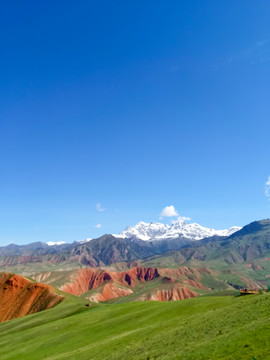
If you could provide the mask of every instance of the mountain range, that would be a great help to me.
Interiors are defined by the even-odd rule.
[[[180,237],[192,240],[200,240],[204,238],[216,236],[229,236],[235,232],[240,230],[242,227],[234,226],[228,229],[221,230],[217,230],[209,228],[204,227],[196,223],[190,224],[180,218],[177,221],[173,221],[171,225],[155,222],[148,223],[140,222],[133,227],[129,226],[123,231],[119,234],[115,234],[112,236],[119,238],[135,238],[140,239],[146,241],[151,241],[169,239],[174,239]]]
[[[170,227],[165,225],[162,227],[155,223],[150,224],[140,223],[133,228],[129,228],[119,235],[106,234],[96,239],[81,243],[77,242],[69,244],[54,245],[50,246],[45,243],[38,242],[26,245],[17,245],[13,244],[0,248],[0,269],[11,268],[25,271],[27,263],[31,268],[36,267],[41,271],[45,268],[56,267],[76,268],[84,266],[96,267],[109,265],[121,262],[130,262],[140,260],[145,260],[152,257],[165,257],[170,253],[177,254],[178,263],[182,263],[195,260],[203,261],[217,259],[227,264],[232,263],[241,263],[260,256],[268,251],[270,244],[269,232],[270,228],[270,220],[263,220],[254,222],[231,234],[236,228],[219,231],[204,228],[196,224],[187,224],[179,221]],[[167,237],[168,233],[172,234],[174,229],[181,229],[172,237]],[[194,228],[193,237],[189,237],[191,228]],[[160,228],[167,230],[162,237]],[[198,239],[202,234],[213,235]],[[146,239],[148,235],[148,240],[140,240],[141,233]],[[199,234],[196,230],[203,228],[203,232]],[[227,236],[216,235],[226,233],[231,235]]]
[[[133,228],[129,228],[119,235],[105,234],[99,238],[83,242],[75,242],[71,244],[49,245],[45,243],[38,242],[26,245],[11,245],[0,248],[0,271],[11,272],[22,275],[52,286],[62,291],[96,302],[104,301],[115,302],[123,302],[149,300],[160,301],[177,300],[205,295],[216,291],[227,292],[231,293],[236,290],[245,287],[256,289],[266,289],[270,284],[270,219],[254,222],[234,231],[232,229],[220,231],[205,229],[196,224],[186,224],[179,221],[175,224],[163,227],[156,223],[139,223]],[[188,238],[192,228],[197,230],[203,228],[200,234],[194,230],[193,237]],[[198,239],[201,234],[214,235]],[[166,237],[168,233],[174,233],[176,237]],[[228,236],[221,236],[216,234],[228,234]]]
[[[270,285],[270,220],[262,220],[253,222],[228,236],[217,236],[207,237],[196,241],[182,237],[154,240],[142,240],[135,236],[124,238],[108,234],[96,239],[83,243],[66,244],[49,246],[42,243],[36,243],[25,246],[17,246],[13,245],[0,249],[0,269],[12,271],[20,274],[29,276],[37,281],[48,284],[62,291],[85,298],[92,302],[109,301],[126,302],[144,300],[157,300],[161,301],[176,300],[209,294],[214,291],[222,291],[231,292],[244,287],[255,289],[262,289]],[[12,256],[12,250],[16,255]]]
[[[181,249],[192,242],[206,238],[221,237],[228,236],[242,228],[235,226],[227,230],[219,230],[209,229],[197,224],[189,224],[179,219],[173,222],[171,226],[155,222],[150,223],[140,222],[133,227],[128,227],[118,235],[114,235],[106,234],[97,239],[87,239],[84,241],[75,241],[72,243],[65,243],[61,241],[44,243],[40,242],[24,245],[11,244],[7,246],[0,247],[0,267],[17,264],[45,262],[60,262],[73,261],[90,266],[101,266],[110,264],[121,261],[130,261]]]
[[[0,267],[11,266],[29,263],[66,263],[73,262],[92,267],[109,265],[117,262],[143,259],[155,255],[160,255],[170,251],[177,251],[187,246],[191,246],[194,241],[198,241],[204,239],[222,238],[236,232],[241,228],[235,226],[227,230],[219,230],[209,229],[197,224],[190,224],[180,219],[173,222],[171,226],[155,222],[149,223],[140,222],[133,227],[127,227],[124,231],[117,235],[106,234],[97,239],[91,239],[79,242],[67,243],[60,242],[54,243],[50,242],[46,243],[38,242],[25,245],[21,245],[11,244],[0,248]]]

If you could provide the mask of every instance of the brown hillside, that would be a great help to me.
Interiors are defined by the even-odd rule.
[[[148,299],[151,301],[170,301],[181,300],[198,296],[198,294],[190,289],[186,287],[182,287],[176,285],[176,286],[170,289],[159,290]]]
[[[50,286],[32,282],[20,276],[7,273],[0,273],[0,322],[1,322],[31,314],[50,308],[62,301],[63,297],[53,292],[53,290]]]
[[[100,268],[86,268],[70,272],[68,277],[64,277],[60,289],[71,294],[79,296],[88,292],[96,289],[96,291],[92,292],[88,298],[92,301],[97,302],[110,300],[129,295],[137,291],[138,287],[142,290],[145,283],[157,279],[156,287],[155,288],[136,299],[141,300],[152,300],[161,301],[180,300],[193,297],[198,296],[197,289],[208,291],[210,290],[199,282],[203,274],[209,274],[211,270],[204,268],[197,268],[181,267],[177,269],[164,269],[141,267],[137,266],[127,271],[119,272],[104,270]],[[49,282],[57,277],[56,272],[53,275],[42,273],[36,276],[36,280]],[[192,275],[192,281],[190,278]]]
[[[132,269],[124,272],[116,272],[103,270],[99,268],[88,268],[77,270],[73,273],[71,279],[70,283],[63,285],[61,288],[62,291],[70,293],[74,295],[81,295],[86,292],[93,289],[97,288],[103,285],[107,282],[114,282],[131,288],[135,287],[136,283],[141,282],[149,281],[160,276],[157,268],[146,268],[136,267]]]

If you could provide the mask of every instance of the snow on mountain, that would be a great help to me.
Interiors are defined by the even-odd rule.
[[[136,237],[142,240],[152,240],[157,237],[164,238],[170,227],[171,226],[160,223],[154,222],[150,223],[140,222],[138,224],[133,227],[129,226],[122,232],[118,235],[112,235],[119,238],[127,238]]]
[[[190,224],[180,219],[174,221],[171,226],[160,223],[154,222],[150,223],[140,222],[133,227],[129,226],[123,231],[119,234],[113,236],[120,238],[131,238],[135,237],[142,240],[147,241],[159,240],[166,239],[171,239],[179,237],[182,237],[193,240],[200,240],[207,237],[218,236],[228,236],[241,229],[241,227],[235,226],[228,229],[218,230],[207,228],[195,223]]]
[[[234,226],[228,229],[222,230],[216,230],[217,234],[217,235],[222,236],[229,236],[238,231],[242,229],[242,227]]]

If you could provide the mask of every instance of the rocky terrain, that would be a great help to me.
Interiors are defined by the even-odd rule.
[[[36,243],[32,249],[30,243],[26,248],[23,246],[9,246],[0,248],[0,269],[28,264],[39,264],[40,268],[44,264],[60,264],[67,265],[76,263],[85,266],[97,267],[108,265],[123,261],[131,261],[146,258],[150,256],[163,254],[169,251],[173,251],[178,250],[190,243],[190,240],[181,238],[177,239],[148,242],[137,239],[130,239],[116,238],[111,235],[105,235],[97,239],[92,240],[82,244],[76,243],[63,245],[47,246],[42,243]]]
[[[0,273],[0,322],[4,322],[8,320],[17,318],[51,308],[63,300],[63,296],[56,294],[50,286],[32,282],[20,276],[7,273]]]
[[[24,246],[12,245],[0,248],[0,267],[4,270],[11,269],[15,272],[32,277],[37,281],[46,283],[68,293],[86,298],[94,302],[113,301],[123,298],[127,301],[138,300],[175,300],[192,297],[218,290],[231,290],[243,287],[250,287],[258,289],[267,287],[270,280],[270,245],[270,220],[263,220],[254,222],[226,237],[217,236],[209,237],[196,241],[185,238],[168,239],[151,241],[145,241],[138,238],[127,238],[105,235],[100,238],[81,243],[54,245],[50,246],[42,243],[36,243]]]
[[[235,226],[226,230],[219,230],[209,229],[197,224],[190,224],[181,220],[176,220],[171,226],[155,222],[149,223],[140,222],[133,227],[129,227],[118,235],[114,235],[106,234],[96,239],[88,239],[84,241],[68,244],[60,241],[55,243],[51,242],[45,243],[40,242],[24,245],[11,244],[0,248],[0,269],[3,268],[27,264],[41,264],[45,263],[56,264],[62,263],[65,264],[76,263],[86,266],[96,267],[108,265],[123,261],[127,262],[139,259],[143,259],[155,255],[160,255],[170,251],[177,251],[187,246],[196,247],[199,240],[206,239],[221,239],[234,233],[242,228]]]
[[[147,300],[158,301],[181,300],[187,298],[195,297],[208,292],[212,290],[202,283],[205,276],[215,277],[217,274],[212,270],[205,268],[200,268],[180,267],[176,269],[162,268],[155,268],[135,267],[129,270],[120,272],[106,270],[99,268],[88,268],[67,272],[48,272],[38,274],[34,276],[35,279],[57,287],[62,291],[78,296],[83,296],[93,302],[98,302],[111,300],[132,295],[127,300],[133,300],[142,301]],[[232,288],[224,284],[224,288]]]

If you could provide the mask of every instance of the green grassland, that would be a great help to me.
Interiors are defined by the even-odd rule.
[[[57,271],[68,271],[76,269],[80,269],[86,267],[86,266],[74,261],[68,261],[56,263],[49,262],[43,261],[45,262],[36,262],[21,264],[17,264],[6,266],[4,266],[0,267],[0,271],[6,271],[14,273],[19,274],[22,276],[27,276],[31,277],[31,275],[42,272]]]
[[[1,360],[13,359],[28,360],[58,360],[62,359],[91,360],[121,359],[138,360],[162,359],[166,360],[181,359],[187,360],[192,359],[255,359],[270,359],[270,293],[255,295],[241,297],[225,296],[205,296],[187,300],[171,302],[134,302],[122,304],[98,304],[85,306],[85,300],[68,295],[63,303],[49,310],[0,324],[0,354]]]

